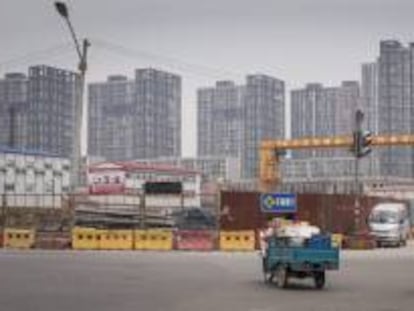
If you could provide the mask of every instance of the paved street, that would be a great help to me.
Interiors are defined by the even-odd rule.
[[[9,311],[95,311],[124,311],[143,310],[147,311],[226,310],[249,311],[293,310],[320,311],[328,310],[377,311],[414,311],[414,246],[403,249],[384,249],[372,251],[351,251],[343,252],[341,271],[328,274],[328,287],[322,291],[314,290],[310,282],[297,282],[286,291],[262,284],[258,258],[253,254],[172,252],[168,253],[120,252],[32,251],[0,251],[0,310]]]

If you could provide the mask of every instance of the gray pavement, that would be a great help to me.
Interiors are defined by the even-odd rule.
[[[327,288],[322,291],[315,290],[311,282],[301,281],[294,283],[287,291],[263,284],[257,254],[249,253],[137,252],[41,251],[22,251],[0,250],[0,311],[130,311],[134,310],[157,311],[215,310],[260,311],[287,310],[326,311],[340,311],[344,310],[361,311],[414,311],[414,249],[412,245],[404,249],[383,249],[372,251],[347,251],[342,253],[342,266],[340,271],[329,273]]]

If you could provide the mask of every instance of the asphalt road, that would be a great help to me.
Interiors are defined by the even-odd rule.
[[[372,251],[347,251],[342,253],[342,266],[340,271],[328,274],[328,283],[325,290],[319,291],[314,289],[311,282],[299,281],[285,291],[262,283],[259,261],[256,254],[171,252],[88,252],[66,251],[0,251],[0,311],[7,311],[165,311],[213,311],[217,310],[258,311],[288,310],[297,311],[340,311],[344,310],[361,311],[414,311],[414,245],[404,249],[384,249]]]

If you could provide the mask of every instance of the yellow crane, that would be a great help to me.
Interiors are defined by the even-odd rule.
[[[339,136],[337,137],[325,137],[303,138],[287,140],[266,140],[261,143],[260,150],[260,180],[261,186],[264,191],[268,191],[272,189],[280,183],[281,179],[279,167],[280,161],[279,156],[286,150],[308,149],[323,148],[352,148],[354,143],[354,136]],[[370,146],[407,146],[414,145],[414,135],[379,135],[370,137]]]

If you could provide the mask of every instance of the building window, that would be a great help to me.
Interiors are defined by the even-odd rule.
[[[25,174],[26,173],[26,169],[24,168],[16,168],[16,174]]]
[[[32,184],[26,184],[25,189],[26,187],[26,191],[30,193],[30,192],[34,192],[34,185]]]
[[[11,192],[15,191],[15,187],[14,184],[6,184],[5,187],[5,191],[9,191]]]

